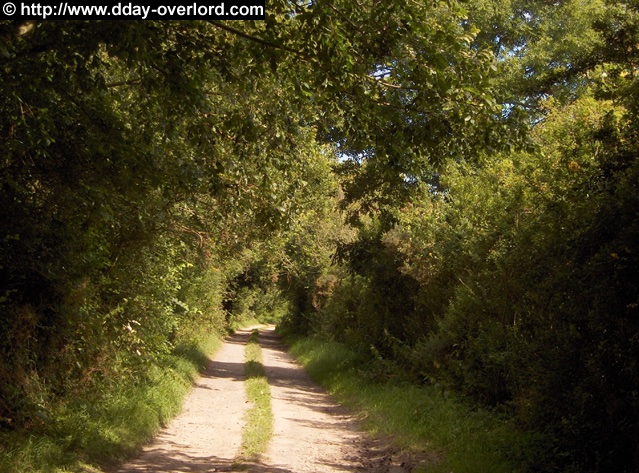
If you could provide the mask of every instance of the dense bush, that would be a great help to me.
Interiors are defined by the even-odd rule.
[[[534,133],[540,152],[495,156],[480,166],[452,164],[441,177],[442,192],[427,191],[397,212],[396,223],[388,230],[365,220],[357,240],[349,245],[345,262],[352,275],[331,283],[313,323],[316,330],[357,348],[360,352],[386,360],[423,382],[453,387],[485,405],[508,410],[523,429],[539,433],[523,461],[534,471],[636,471],[638,396],[638,286],[639,165],[623,137],[629,120],[620,107],[586,96],[570,105],[556,108]],[[327,286],[326,280],[319,279],[318,286]]]

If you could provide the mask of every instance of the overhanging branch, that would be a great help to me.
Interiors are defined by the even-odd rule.
[[[211,20],[207,22],[216,27],[256,43],[272,48],[285,51],[290,52],[298,56],[306,59],[310,59],[310,57],[302,52],[286,46],[277,44],[248,34],[244,32],[217,21]]]

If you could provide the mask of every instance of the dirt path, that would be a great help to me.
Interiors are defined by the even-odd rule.
[[[343,408],[334,403],[324,391],[310,380],[302,368],[288,355],[272,327],[261,327],[260,332],[264,368],[270,384],[274,422],[274,434],[268,450],[259,464],[237,465],[235,461],[240,449],[244,414],[248,406],[244,388],[244,348],[250,334],[250,329],[240,330],[226,341],[185,401],[183,410],[136,459],[120,468],[116,473],[206,473],[238,470],[259,473],[405,472],[410,470],[393,466],[387,449],[375,447],[357,428],[357,423]]]

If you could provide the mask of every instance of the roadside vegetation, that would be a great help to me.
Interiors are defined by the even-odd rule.
[[[419,467],[416,471],[443,473],[454,471],[460,473],[475,473],[481,471],[510,473],[518,471],[517,459],[510,458],[525,444],[526,436],[518,431],[508,417],[497,412],[477,408],[455,393],[438,386],[418,386],[397,375],[398,370],[392,370],[364,360],[345,345],[315,338],[292,339],[291,343],[291,353],[305,368],[314,380],[328,389],[338,401],[349,407],[362,419],[367,430],[389,441],[402,451],[415,458]]]
[[[26,436],[21,432],[7,432],[2,435],[3,448],[0,452],[0,471],[8,473],[43,472],[99,472],[103,468],[113,467],[136,452],[147,442],[174,416],[180,411],[183,399],[211,355],[221,346],[220,338],[214,335],[202,340],[199,344],[179,349],[165,358],[162,364],[148,370],[144,380],[123,382],[122,378],[118,384],[100,383],[90,391],[55,404],[47,409],[42,409],[30,430],[32,435]]]

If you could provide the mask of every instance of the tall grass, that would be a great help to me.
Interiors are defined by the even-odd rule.
[[[495,413],[480,409],[465,402],[457,396],[432,386],[417,386],[399,380],[374,381],[366,367],[353,352],[343,345],[312,338],[291,340],[291,352],[306,369],[312,378],[326,387],[341,402],[358,412],[365,420],[366,428],[379,435],[391,437],[397,446],[408,451],[422,454],[428,452],[429,461],[418,470],[430,473],[476,473],[480,472],[501,473],[514,473],[518,469],[509,460],[509,453],[518,451],[525,442],[523,434],[517,432],[507,419]]]
[[[124,377],[122,383],[104,383],[95,390],[75,399],[64,399],[51,408],[46,419],[29,431],[8,432],[0,435],[0,472],[8,473],[88,473],[111,467],[134,453],[180,410],[183,399],[208,358],[221,344],[219,337],[211,336],[196,344],[180,347],[165,359],[162,366],[149,366],[144,380]]]

